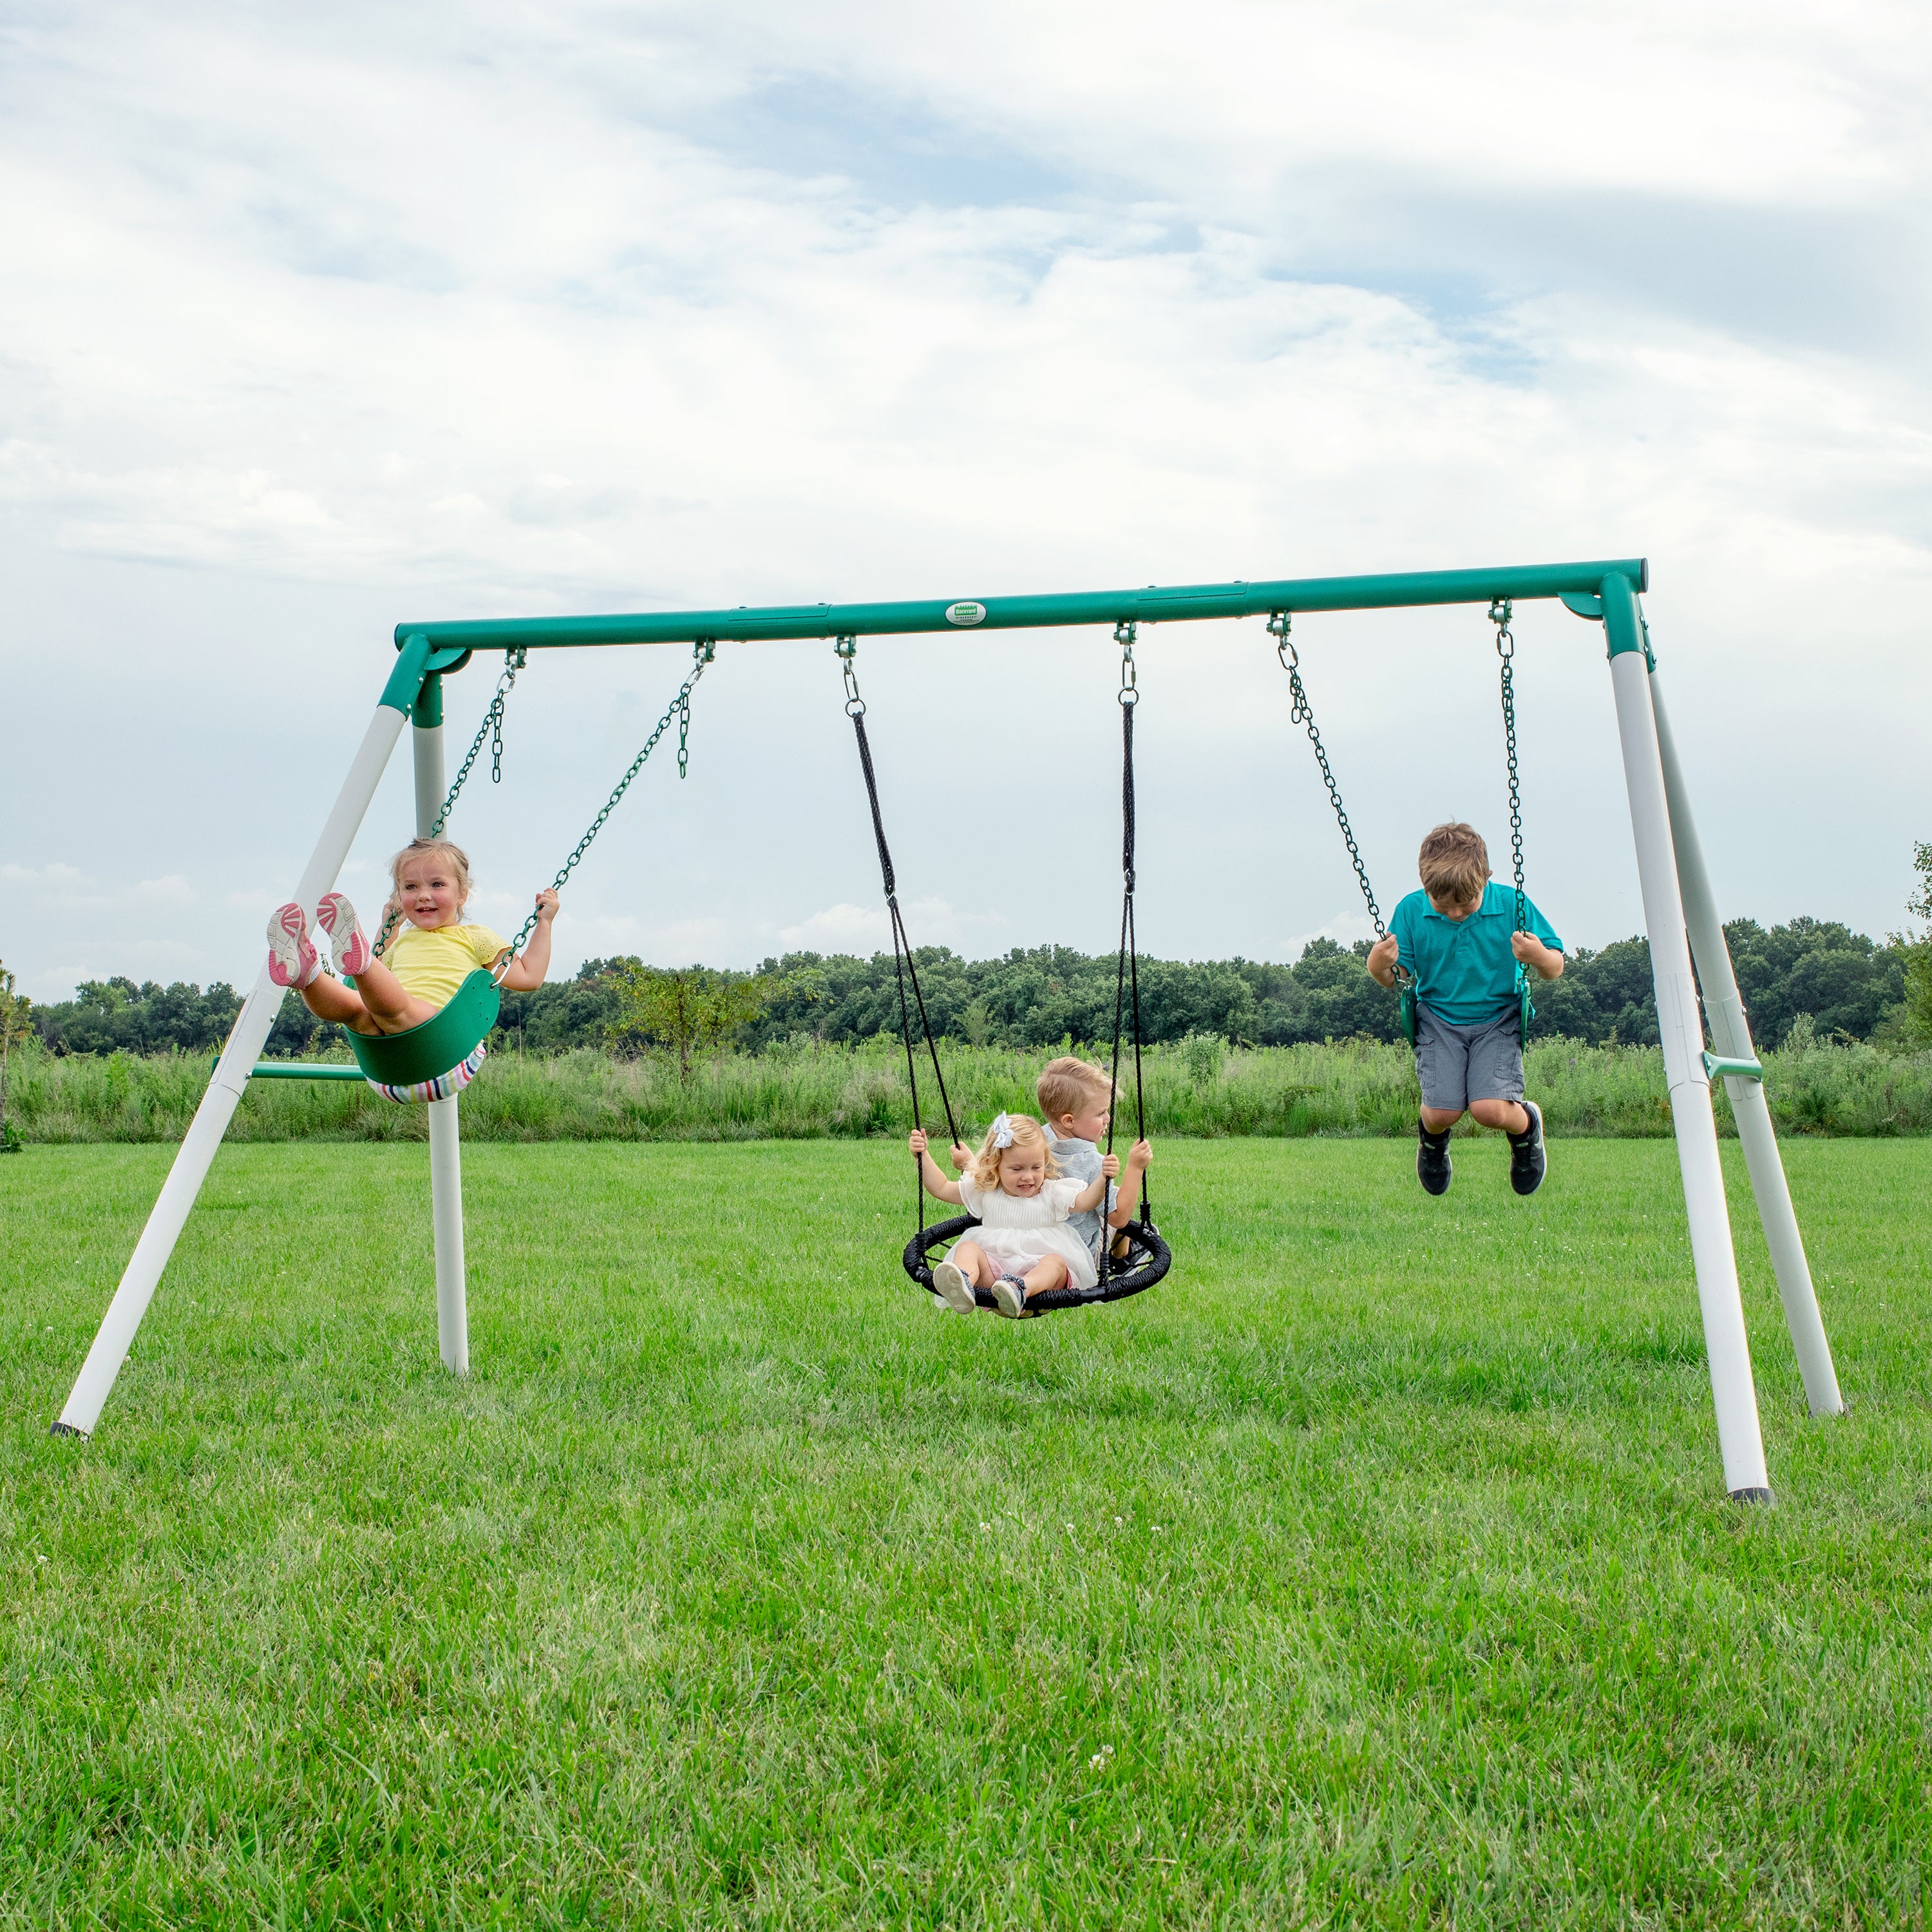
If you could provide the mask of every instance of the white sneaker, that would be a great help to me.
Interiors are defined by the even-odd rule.
[[[352,905],[340,892],[332,892],[323,896],[318,905],[318,921],[332,938],[334,969],[338,977],[352,977],[364,973],[374,957],[372,949]]]
[[[1024,1285],[1018,1278],[1010,1275],[1003,1275],[993,1283],[992,1291],[1000,1313],[1010,1318],[1017,1318],[1024,1314]]]
[[[306,917],[299,904],[290,902],[277,908],[269,920],[266,932],[270,945],[268,971],[273,983],[284,988],[303,988],[310,984],[322,970],[320,955],[308,938]]]
[[[950,1260],[942,1260],[935,1264],[932,1271],[934,1288],[944,1303],[957,1312],[972,1313],[976,1310],[976,1302],[973,1286],[961,1268]]]

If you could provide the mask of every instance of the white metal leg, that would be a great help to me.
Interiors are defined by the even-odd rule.
[[[265,965],[244,1004],[194,1118],[56,1424],[57,1432],[90,1435],[110,1394],[280,1007],[284,992],[270,980]],[[379,705],[297,889],[296,899],[312,916],[319,898],[334,884],[403,726],[403,713]]]
[[[430,1146],[440,1352],[445,1365],[455,1373],[466,1374],[468,1368],[466,1270],[461,1188],[459,1096],[455,1095],[429,1104]],[[434,704],[421,704],[411,735],[413,750],[416,836],[433,836],[447,788],[440,690]],[[424,712],[432,713],[436,722],[426,725],[421,721]]]
[[[466,1374],[469,1366],[458,1096],[453,1096],[428,1104],[440,1351],[445,1365],[454,1373]]]
[[[1844,1406],[1762,1083],[1731,1076],[1726,1084],[1811,1413],[1816,1415],[1838,1414]],[[1688,931],[1716,1051],[1723,1058],[1755,1058],[1751,1036],[1688,802],[1688,790],[1657,674],[1652,671],[1649,682]]]
[[[1660,755],[1644,655],[1626,648],[1611,656],[1610,667],[1654,976],[1667,1089],[1672,1106],[1726,1488],[1736,1498],[1768,1500],[1770,1493],[1707,1076],[1702,1064],[1702,1033],[1687,941]],[[1606,578],[1603,593],[1613,644],[1636,632],[1634,598],[1624,579]]]
[[[438,722],[426,727],[419,722],[413,724],[411,734],[413,756],[415,836],[420,838],[432,837],[446,789],[442,727],[439,718]]]

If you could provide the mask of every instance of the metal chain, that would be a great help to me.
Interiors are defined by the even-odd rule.
[[[688,745],[691,697],[706,668],[716,658],[715,640],[698,640],[694,646],[694,666],[643,747],[618,782],[603,806],[551,882],[550,890],[560,890],[611,814],[675,718],[679,720],[679,772],[681,780],[688,772]],[[519,953],[537,923],[538,913],[533,909],[508,949],[504,970]]]
[[[441,838],[458,797],[477,760],[486,738],[493,739],[493,783],[501,783],[502,732],[506,699],[526,660],[526,649],[512,646],[505,651],[505,668],[500,674],[490,704],[430,830],[430,838]],[[400,907],[389,909],[371,950],[374,957],[382,958],[403,916]]]
[[[1378,940],[1387,937],[1386,928],[1352,827],[1299,671],[1298,655],[1291,638],[1292,614],[1284,610],[1270,614],[1267,628],[1277,640],[1277,656],[1289,678],[1292,701],[1292,722],[1305,727]]]
[[[440,837],[460,793],[479,755],[486,737],[492,739],[493,765],[492,782],[500,784],[503,723],[506,698],[526,659],[526,651],[523,647],[514,647],[505,652],[505,664],[488,709],[432,826],[429,836]]]
[[[1514,610],[1510,599],[1499,598],[1492,600],[1488,620],[1496,626],[1496,647],[1500,660],[1501,701],[1506,739],[1510,823],[1512,841],[1515,903],[1515,931],[1524,931],[1526,906],[1519,765],[1513,681],[1513,660],[1515,642],[1510,626]]]
[[[400,907],[392,907],[388,912],[382,926],[372,948],[372,956],[376,958],[382,957],[403,916]]]

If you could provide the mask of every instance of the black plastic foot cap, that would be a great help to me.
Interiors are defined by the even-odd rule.
[[[88,1439],[87,1432],[62,1421],[57,1420],[50,1427],[50,1436],[56,1438],[71,1438],[82,1441]]]
[[[1767,1507],[1774,1506],[1774,1501],[1772,1491],[1768,1487],[1750,1486],[1733,1490],[1730,1492],[1730,1499],[1735,1502],[1748,1504],[1762,1504]]]

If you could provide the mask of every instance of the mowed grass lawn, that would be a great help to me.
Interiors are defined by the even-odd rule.
[[[1672,1149],[1667,1143],[1559,1143],[1544,1194],[1516,1201],[1494,1138],[1457,1145],[1454,1191],[1428,1201],[1402,1143],[1198,1142],[1161,1148],[1154,1196],[1179,1260],[1168,1284],[1127,1304],[1022,1324],[940,1313],[902,1277],[910,1163],[892,1144],[482,1146],[466,1151],[473,1374],[458,1382],[437,1365],[422,1148],[261,1145],[224,1150],[92,1443],[46,1436],[166,1166],[165,1148],[38,1148],[1,1164],[0,1922],[8,1925],[1918,1924],[1932,1823],[1932,1403],[1927,1257],[1932,1142],[1798,1143],[1786,1150],[1852,1414],[1809,1421],[1735,1148],[1727,1150],[1776,1509],[1724,1499]]]

